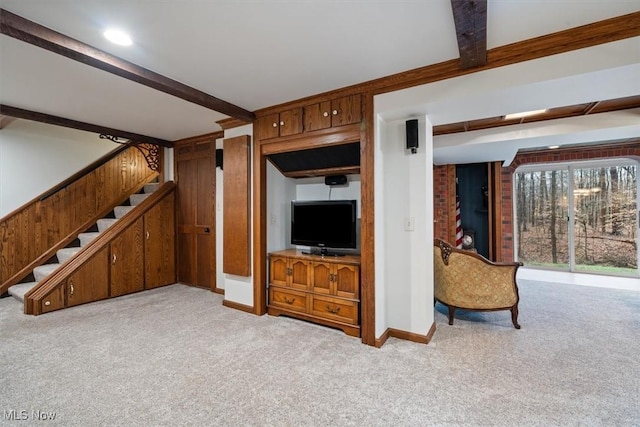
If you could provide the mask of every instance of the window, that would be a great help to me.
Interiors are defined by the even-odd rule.
[[[529,165],[519,168],[514,175],[515,245],[517,259],[527,266],[618,275],[638,275],[638,202],[637,181],[638,163],[632,160],[616,159],[615,161],[597,162],[585,162],[557,165]]]

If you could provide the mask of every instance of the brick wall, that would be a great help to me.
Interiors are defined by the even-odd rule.
[[[442,165],[433,167],[434,195],[434,237],[445,241],[452,242],[455,238],[455,165]],[[453,223],[453,236],[450,232]]]

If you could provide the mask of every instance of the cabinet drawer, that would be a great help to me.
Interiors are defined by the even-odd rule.
[[[307,310],[307,303],[308,297],[307,293],[290,290],[286,290],[275,287],[269,287],[269,305],[283,309],[305,313]]]
[[[312,305],[311,314],[315,316],[356,325],[358,324],[358,302],[328,297],[314,295],[312,297]]]

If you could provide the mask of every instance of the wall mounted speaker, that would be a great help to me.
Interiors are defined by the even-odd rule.
[[[345,175],[333,175],[329,176],[325,176],[325,184],[330,186],[341,185],[345,185],[347,182],[347,176]]]
[[[223,170],[223,149],[216,149],[216,167],[220,167],[221,170]]]
[[[406,149],[410,149],[413,154],[417,153],[418,143],[418,119],[406,120]]]

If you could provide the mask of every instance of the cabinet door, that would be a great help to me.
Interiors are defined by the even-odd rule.
[[[328,101],[314,104],[304,107],[304,130],[305,132],[328,128],[331,127],[331,103]]]
[[[361,122],[361,99],[359,94],[332,100],[331,102],[332,116],[331,118],[333,127],[357,123]]]
[[[291,287],[296,289],[305,290],[309,290],[309,262],[304,260],[294,259],[290,259],[289,263],[290,283],[289,281]]]
[[[175,283],[176,274],[175,267],[175,253],[174,255],[175,241],[174,196],[173,192],[161,202],[144,215],[145,238],[144,242],[145,252],[145,288],[149,289],[169,284]]]
[[[278,137],[280,133],[280,119],[278,113],[265,116],[257,120],[256,124],[258,133],[261,139],[266,139]]]
[[[303,129],[303,125],[302,108],[298,108],[290,110],[284,111],[279,114],[279,121],[280,127],[279,136],[285,136],[292,135],[302,133]]]
[[[270,276],[269,283],[278,286],[288,286],[288,260],[286,257],[274,256],[272,255],[270,258],[270,267],[269,274]]]
[[[134,224],[114,239],[110,245],[111,260],[111,297],[118,296],[142,290],[144,289],[143,240],[142,236],[143,232],[143,218],[139,218]]]
[[[353,299],[359,299],[359,270],[358,266],[337,264],[336,263],[332,278],[335,284],[335,291],[334,295],[341,297]]]
[[[313,292],[321,294],[331,294],[333,290],[333,281],[332,264],[323,262],[314,262],[312,270],[312,278],[311,283]]]
[[[85,264],[67,279],[67,307],[100,300],[108,298],[109,294],[108,290],[109,282],[109,248],[105,247],[96,254]]]

